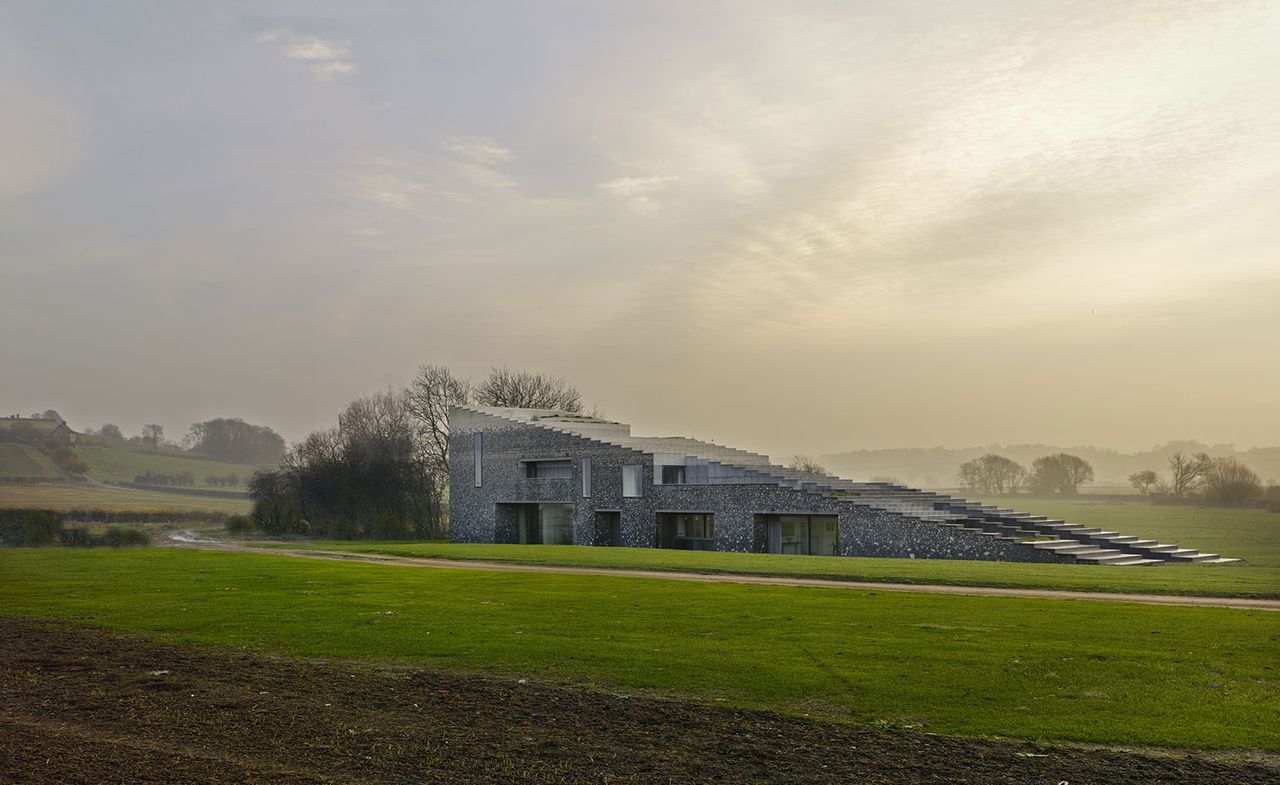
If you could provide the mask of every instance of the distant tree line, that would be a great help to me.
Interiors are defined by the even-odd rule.
[[[242,531],[248,527],[272,534],[299,534],[344,538],[431,538],[444,536],[447,526],[445,500],[448,487],[448,411],[453,406],[470,403],[499,407],[539,408],[578,413],[584,411],[579,391],[561,377],[497,367],[478,383],[457,376],[444,365],[425,365],[407,387],[358,398],[339,414],[337,427],[313,433],[290,449],[275,469],[255,472],[248,486],[255,503],[250,520],[228,520],[228,528]]]
[[[193,424],[189,429],[186,440],[190,450],[201,453],[212,459],[229,462],[255,464],[271,464],[280,461],[284,455],[286,446],[283,438],[269,427],[250,424],[239,418],[217,418]]]
[[[1030,471],[1016,461],[1003,456],[990,453],[961,464],[957,472],[962,488],[990,495],[1013,494],[1025,489],[1038,495],[1076,495],[1081,485],[1094,481],[1094,471],[1091,465],[1080,457],[1065,453],[1039,457],[1034,460]]]
[[[1256,473],[1241,461],[1233,457],[1212,457],[1204,452],[1188,455],[1177,451],[1168,460],[1169,475],[1167,481],[1150,468],[1134,473],[1127,478],[1139,494],[1173,498],[1199,497],[1218,504],[1239,505],[1263,497],[1265,492],[1262,481]]]
[[[138,484],[161,486],[195,486],[195,478],[190,472],[185,471],[169,474],[147,471],[134,477],[134,482]]]

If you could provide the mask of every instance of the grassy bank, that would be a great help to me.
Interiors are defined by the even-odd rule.
[[[1122,568],[1093,565],[1051,565],[969,561],[797,556],[739,553],[691,552],[655,549],[525,545],[473,545],[433,542],[306,541],[282,543],[262,543],[260,547],[347,551],[399,556],[562,566],[728,573],[865,581],[1143,593],[1280,598],[1280,568],[1249,566],[1162,565],[1157,567]]]
[[[659,581],[614,577],[401,569],[242,554],[161,550],[94,552],[42,549],[0,550],[0,606],[9,614],[64,618],[141,633],[311,657],[376,658],[547,679],[620,691],[643,690],[684,694],[719,703],[783,709],[877,724],[918,726],[932,732],[1192,747],[1280,749],[1280,614],[1218,609],[1155,607],[1134,604],[961,597]]]
[[[244,490],[246,483],[257,467],[245,464],[229,463],[193,457],[189,454],[176,454],[165,452],[146,452],[119,446],[82,446],[76,451],[88,467],[88,476],[103,482],[131,482],[139,475],[149,472],[171,475],[189,471],[195,481],[195,487],[204,488],[212,487],[221,490]],[[236,474],[241,480],[240,486],[207,486],[206,479],[209,475],[221,476]]]
[[[252,509],[249,499],[229,499],[127,489],[84,483],[16,483],[0,485],[0,508],[37,508],[61,511],[93,509],[136,512],[205,510],[230,513],[244,513]]]

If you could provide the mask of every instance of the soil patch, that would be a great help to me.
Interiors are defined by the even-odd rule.
[[[0,782],[7,783],[344,783],[845,783],[1129,784],[1223,785],[1280,782],[1280,764],[1270,758],[1226,760],[1202,755],[964,739],[814,721],[797,717],[527,683],[519,680],[345,661],[307,661],[187,645],[175,645],[61,624],[0,617]]]

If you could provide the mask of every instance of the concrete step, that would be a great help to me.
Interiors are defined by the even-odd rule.
[[[1114,561],[1107,562],[1108,566],[1151,566],[1164,564],[1164,561],[1156,559],[1145,559],[1136,556],[1128,555],[1127,557]]]
[[[1108,549],[1099,549],[1092,552],[1086,553],[1078,553],[1074,554],[1078,560],[1090,561],[1100,563],[1108,563],[1119,560],[1127,560],[1130,556],[1119,551]]]
[[[1165,554],[1170,561],[1193,562],[1200,562],[1209,561],[1219,558],[1218,554],[1207,554],[1194,550],[1186,550]]]

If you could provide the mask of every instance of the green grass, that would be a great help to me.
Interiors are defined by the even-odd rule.
[[[14,442],[0,443],[0,479],[61,479],[63,474],[50,458],[33,446]]]
[[[213,461],[185,455],[177,455],[163,451],[155,453],[137,450],[122,446],[82,446],[77,449],[77,453],[89,467],[87,474],[94,479],[107,482],[133,482],[135,477],[148,471],[163,474],[176,474],[186,471],[192,474],[198,487],[211,487],[221,490],[244,490],[244,484],[258,467],[251,465]],[[207,486],[204,479],[210,475],[223,476],[236,473],[241,479],[242,485],[234,487]]]
[[[0,608],[11,614],[62,618],[141,634],[309,657],[363,658],[489,672],[621,691],[687,695],[714,703],[776,709],[953,734],[1183,747],[1280,749],[1280,613],[1114,603],[927,595],[730,584],[708,584],[597,576],[392,568],[378,565],[291,559],[263,555],[162,550],[7,549],[0,552]]]
[[[654,549],[532,545],[454,544],[438,542],[308,541],[259,544],[263,547],[348,551],[399,556],[562,566],[729,573],[864,581],[1165,594],[1194,594],[1210,596],[1280,598],[1280,568],[1228,565],[1165,565],[1141,568],[1123,568],[1088,565],[1025,564],[972,561],[799,556],[741,553],[694,552]]]
[[[38,508],[62,511],[96,509],[100,510],[150,512],[203,510],[231,513],[247,513],[252,506],[249,500],[197,496],[129,489],[83,483],[42,483],[38,484],[0,484],[0,508]]]

